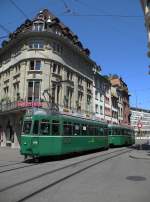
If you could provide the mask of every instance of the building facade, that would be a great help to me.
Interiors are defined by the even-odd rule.
[[[99,74],[99,72],[94,75],[93,96],[93,113],[95,114],[95,118],[99,120],[108,122],[108,124],[111,120],[111,86],[109,81],[103,76]]]
[[[134,128],[136,137],[144,138],[146,137],[150,138],[150,110],[143,109],[137,108],[132,107],[131,110],[131,126]]]
[[[84,48],[77,36],[56,17],[46,9],[37,14],[37,16],[32,20],[26,20],[25,23],[18,27],[14,33],[10,34],[8,41],[4,41],[0,50],[0,88],[1,92],[0,97],[0,143],[2,147],[8,145],[14,147],[19,146],[18,142],[19,140],[23,116],[28,107],[57,107],[58,110],[63,113],[72,114],[76,115],[81,114],[85,117],[90,117],[93,110],[93,73],[97,67],[94,61],[89,58],[90,51]]]
[[[116,88],[116,96],[114,104],[116,109],[114,112],[115,117],[118,117],[118,123],[124,125],[130,125],[130,116],[131,116],[129,103],[129,99],[130,95],[129,94],[127,85],[122,79],[122,78],[116,75],[112,75],[114,76],[109,76],[109,81],[110,79],[111,85],[112,87]],[[117,114],[117,109],[118,107],[118,112]],[[118,106],[117,107],[117,102],[118,102]]]
[[[56,17],[46,9],[39,12],[33,20],[27,20],[10,35],[8,40],[2,42],[2,46],[0,49],[0,104],[0,145],[4,146],[19,147],[20,137],[24,113],[30,108],[46,108],[59,111],[60,113],[87,118],[95,119],[111,123],[127,125],[129,124],[129,98],[127,85],[118,77],[108,77],[100,75],[100,69],[90,57],[90,51],[86,48],[84,48],[77,35],[75,34]]]

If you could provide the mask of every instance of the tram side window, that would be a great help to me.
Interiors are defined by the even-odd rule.
[[[59,121],[55,120],[53,120],[52,123],[52,135],[56,136],[54,135],[60,135],[60,125]]]
[[[109,135],[112,135],[112,129],[109,129],[108,132]],[[105,133],[104,132],[104,134],[105,134]]]
[[[102,129],[104,130],[104,136],[108,136],[108,134],[111,135],[111,128],[110,130],[107,128]]]
[[[43,135],[49,135],[50,133],[50,123],[48,121],[44,122],[45,121],[41,122],[40,127],[40,134]]]
[[[64,136],[71,136],[73,131],[72,128],[73,130],[72,124],[70,123],[64,122],[63,129],[64,133],[63,131]]]
[[[115,135],[119,136],[120,135],[120,131],[117,127],[114,131],[115,131]]]
[[[31,126],[32,122],[30,121],[25,121],[23,125],[23,133],[28,134],[29,134],[31,130]]]
[[[33,130],[33,134],[38,134],[39,122],[37,119],[35,122],[34,120]]]
[[[88,131],[88,135],[90,136],[95,135],[94,132],[95,134],[94,129],[95,128],[91,125],[88,125],[88,129],[87,127]]]
[[[102,136],[104,135],[104,129],[105,128],[101,127],[99,129],[99,135]],[[106,134],[106,129],[105,132]]]
[[[73,135],[80,135],[80,125],[75,123],[73,126]]]
[[[99,130],[98,126],[95,126],[95,135],[98,136],[99,134]]]
[[[119,130],[117,128],[115,131],[115,135],[119,135]]]
[[[122,133],[121,129],[118,129],[118,135],[122,135]]]
[[[86,125],[82,125],[82,134],[83,136],[87,135],[87,126]]]
[[[116,135],[115,129],[112,130],[112,135]]]
[[[126,130],[122,129],[122,135],[125,135],[125,131]]]

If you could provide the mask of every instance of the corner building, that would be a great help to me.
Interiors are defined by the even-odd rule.
[[[29,107],[42,107],[57,106],[60,112],[69,114],[78,115],[85,117],[90,117],[92,114],[93,100],[92,96],[93,92],[93,73],[97,68],[96,63],[89,58],[90,51],[83,47],[77,36],[56,17],[46,9],[44,9],[32,20],[26,20],[24,24],[17,28],[15,32],[11,33],[8,41],[3,41],[0,51],[0,120],[0,145],[3,146],[19,147],[19,139],[21,131],[23,116],[26,111]]]

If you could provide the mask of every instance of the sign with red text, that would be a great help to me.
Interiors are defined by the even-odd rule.
[[[42,103],[40,102],[28,102],[22,101],[18,101],[17,103],[17,107],[42,107]]]

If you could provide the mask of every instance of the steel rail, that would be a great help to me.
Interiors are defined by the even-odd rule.
[[[30,178],[20,182],[18,182],[14,184],[8,186],[1,189],[0,188],[0,193],[3,192],[4,192],[15,187],[22,185],[28,182],[30,182],[37,179],[44,177],[44,176],[52,174],[65,169],[70,167],[75,166],[88,161],[102,157],[109,156],[107,155],[113,154],[117,152],[127,152],[132,151],[132,149],[128,149],[124,148],[125,149],[116,150],[112,152],[109,152],[105,154],[101,154],[97,156],[91,157],[83,160],[77,161],[79,162],[72,163],[70,164],[56,169],[46,172],[43,173],[34,177]]]
[[[35,191],[30,194],[27,195],[21,199],[20,199],[17,201],[15,202],[23,202],[27,200],[44,191],[47,189],[51,188],[60,183],[67,180],[68,179],[88,169],[95,166],[108,160],[112,159],[121,155],[125,153],[127,153],[131,151],[132,151],[132,149],[128,150],[130,149],[127,150],[122,152],[118,154],[116,154],[112,156],[99,161],[95,163],[89,165],[70,174],[64,177],[60,178],[60,179],[53,182]],[[71,166],[70,164],[69,168]]]

